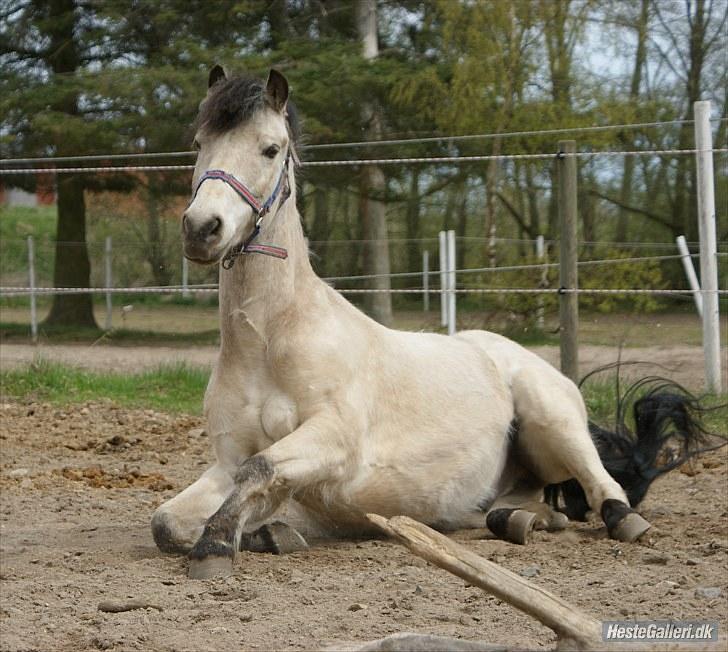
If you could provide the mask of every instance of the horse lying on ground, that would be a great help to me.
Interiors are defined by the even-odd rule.
[[[206,392],[204,410],[217,461],[195,483],[158,508],[152,519],[153,538],[162,551],[189,553],[191,578],[230,574],[240,544],[276,547],[301,538],[284,525],[265,526],[265,522],[289,498],[305,508],[307,515],[342,536],[361,534],[372,528],[363,515],[372,512],[387,516],[403,514],[443,530],[487,526],[499,537],[523,544],[533,528],[563,529],[568,517],[556,508],[561,489],[551,489],[551,504],[543,501],[544,487],[574,480],[583,491],[587,506],[601,515],[612,538],[632,542],[651,526],[631,508],[623,487],[606,471],[589,431],[585,405],[577,387],[544,360],[504,337],[484,331],[461,332],[454,336],[389,330],[365,316],[313,273],[296,203],[296,121],[285,78],[272,69],[266,83],[243,77],[228,78],[218,65],[210,73],[208,94],[201,104],[195,143],[199,150],[193,180],[193,197],[182,218],[186,258],[204,264],[220,263],[221,350]]]

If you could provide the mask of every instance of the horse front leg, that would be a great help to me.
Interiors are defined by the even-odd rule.
[[[202,533],[206,520],[219,508],[234,487],[233,478],[227,468],[219,462],[210,468],[196,481],[174,497],[158,507],[152,518],[151,527],[154,540],[158,548],[163,552],[184,554],[189,551]]]
[[[342,430],[340,421],[322,415],[306,422],[292,433],[263,451],[242,462],[234,474],[234,487],[217,511],[209,518],[199,539],[190,552],[189,578],[205,579],[218,575],[226,576],[231,574],[236,553],[239,549],[242,532],[251,523],[262,521],[274,512],[285,497],[301,488],[322,482],[335,482],[345,476],[347,450],[339,434]]]

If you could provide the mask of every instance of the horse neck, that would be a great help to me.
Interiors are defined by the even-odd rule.
[[[268,325],[297,301],[301,300],[300,295],[305,287],[317,278],[309,262],[308,249],[296,204],[295,182],[291,178],[291,195],[276,213],[273,209],[263,220],[256,242],[270,244],[287,249],[288,258],[283,260],[263,254],[255,253],[239,256],[231,270],[220,269],[220,303],[221,333],[223,342],[235,340],[240,334],[240,318],[248,322],[262,339],[267,342]]]

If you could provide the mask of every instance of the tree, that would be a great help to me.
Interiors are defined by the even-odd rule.
[[[94,129],[84,130],[85,117],[92,109],[82,104],[82,85],[75,77],[76,72],[92,58],[99,58],[88,38],[95,25],[94,15],[81,16],[74,0],[15,2],[7,9],[7,24],[0,35],[0,55],[4,68],[2,112],[6,115],[5,128],[17,134],[16,147],[24,151],[44,145],[45,153],[60,155],[76,154],[96,134]],[[68,174],[58,176],[57,186],[58,225],[57,229],[54,280],[55,287],[89,287],[90,265],[86,241],[86,222],[84,192],[85,180],[81,175]],[[96,326],[90,294],[62,294],[55,296],[47,323],[54,325]]]
[[[386,182],[383,170],[378,165],[365,165],[361,169],[360,204],[360,213],[365,241],[365,274],[376,275],[372,280],[371,288],[381,291],[367,294],[365,304],[372,317],[384,325],[390,325],[392,321],[392,304],[391,295],[388,291],[391,286],[389,275],[390,267],[386,212],[384,201]],[[379,50],[378,41],[376,0],[358,0],[357,10],[358,28],[362,43],[363,55],[367,60],[376,58]],[[371,102],[363,105],[362,116],[365,126],[365,132],[367,140],[380,140],[382,131],[382,120],[380,108]]]

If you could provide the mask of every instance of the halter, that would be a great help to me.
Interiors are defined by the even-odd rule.
[[[251,253],[258,253],[286,260],[288,254],[286,249],[268,244],[253,244],[252,242],[260,232],[260,227],[263,217],[268,213],[280,194],[281,200],[278,211],[290,195],[290,189],[287,172],[290,155],[290,150],[286,156],[284,164],[273,191],[266,201],[261,203],[245,185],[233,175],[218,169],[208,170],[202,174],[195,189],[192,200],[194,200],[202,184],[208,180],[221,180],[231,187],[253,210],[257,217],[252,232],[247,239],[231,248],[224,256],[222,262],[223,268],[227,270],[232,268],[236,259],[239,255]]]

